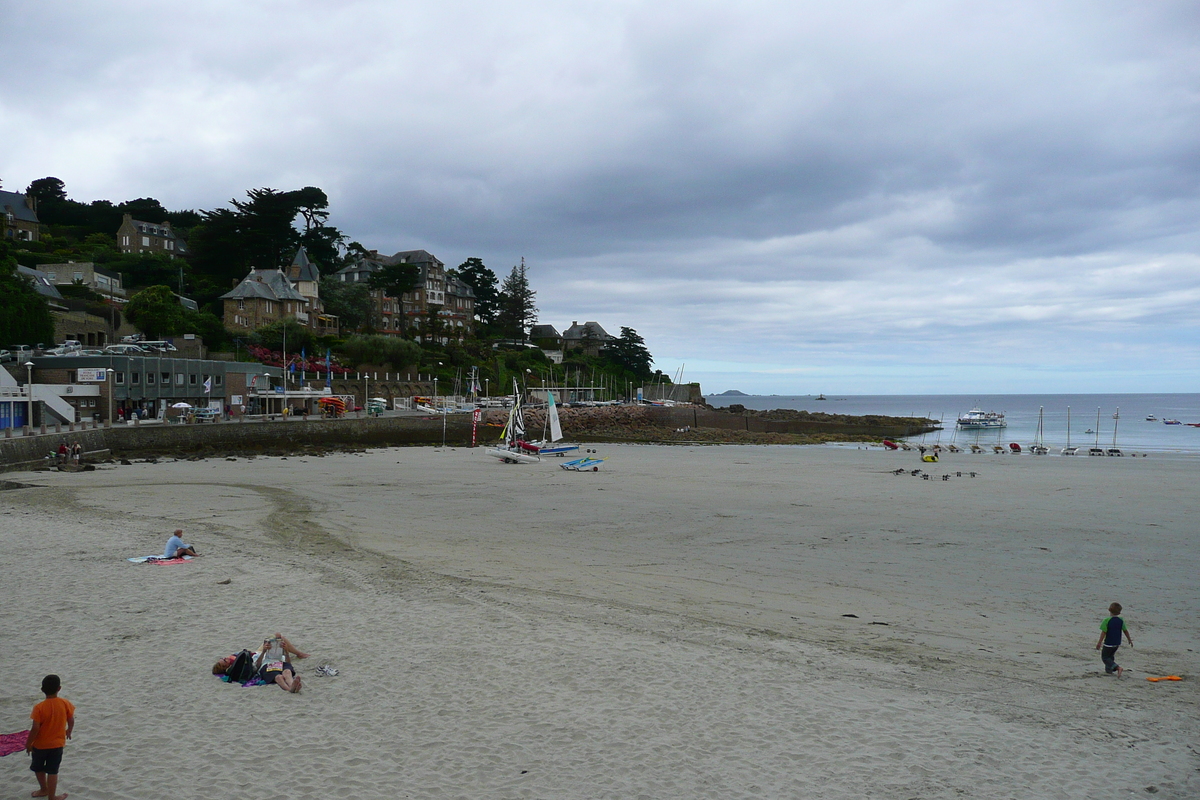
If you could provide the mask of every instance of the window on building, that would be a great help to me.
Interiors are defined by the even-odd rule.
[[[162,372],[160,376],[162,385],[169,385],[171,381],[171,374],[168,372]]]
[[[125,373],[122,371],[116,371],[114,375],[114,381],[116,385],[124,385],[125,379]]]
[[[175,378],[175,386],[183,386],[184,384],[185,375],[182,373],[176,373]]]
[[[140,385],[140,373],[132,372],[130,375],[130,381],[131,385]]]
[[[124,246],[128,246],[130,243],[130,237],[127,235],[123,235],[121,238],[121,244]]]
[[[223,375],[218,374],[214,376],[214,386],[221,386],[223,383]]]
[[[245,301],[240,299],[237,302],[237,309],[240,310],[245,310]]]
[[[73,275],[73,281],[83,281],[83,273],[79,271],[75,271]]]
[[[142,237],[141,238],[142,246],[149,246],[150,244],[150,239],[148,236],[144,236]]]
[[[154,385],[156,377],[154,372],[146,372],[146,385]]]
[[[47,273],[48,280],[52,283],[56,282],[57,278],[57,274],[54,272]]]
[[[195,374],[189,374],[189,385],[193,386],[197,385],[198,381],[198,376]]]

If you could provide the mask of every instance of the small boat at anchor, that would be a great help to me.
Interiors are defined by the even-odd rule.
[[[1000,412],[989,411],[985,412],[977,406],[964,414],[957,419],[957,427],[964,429],[996,429],[1006,427],[1005,415]]]

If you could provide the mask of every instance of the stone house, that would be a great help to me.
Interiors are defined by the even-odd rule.
[[[405,263],[415,265],[418,270],[418,286],[397,299],[386,295],[380,290],[372,290],[379,333],[402,336],[406,329],[420,327],[422,320],[434,308],[444,327],[443,341],[465,338],[474,328],[474,292],[470,285],[452,275],[448,275],[443,263],[425,250],[401,251],[389,257],[372,251],[355,263],[336,273],[337,279],[343,282],[353,283],[369,281],[371,275],[386,266]]]
[[[616,339],[608,334],[597,322],[589,321],[581,324],[574,320],[571,326],[562,334],[563,346],[564,350],[583,348],[588,355],[596,355],[607,347],[608,343]]]
[[[255,268],[230,292],[222,296],[224,325],[231,330],[249,331],[286,317],[294,317],[299,323],[316,331],[319,335],[336,334],[338,330],[338,320],[336,316],[325,313],[319,292],[320,271],[308,259],[305,249],[300,247],[291,265],[284,269]]]
[[[232,331],[251,331],[265,325],[290,316],[302,324],[309,325],[309,301],[293,287],[286,274],[278,268],[265,269],[253,267],[249,274],[231,291],[220,297],[223,302],[223,322],[226,328]]]
[[[186,242],[175,233],[169,222],[157,223],[135,220],[126,212],[116,234],[118,247],[122,253],[164,253],[172,257],[183,256],[187,251]]]
[[[36,203],[32,197],[17,193],[0,191],[0,229],[4,238],[11,241],[37,241],[39,237],[39,222],[36,212]]]

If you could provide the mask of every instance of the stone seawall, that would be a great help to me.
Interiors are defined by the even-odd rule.
[[[134,455],[188,455],[215,451],[250,452],[265,450],[292,450],[305,445],[328,447],[348,446],[373,447],[419,444],[441,444],[443,432],[441,419],[404,417],[274,422],[226,422],[213,424],[120,426],[57,434],[0,439],[0,471],[21,470],[44,463],[46,455],[55,452],[61,443],[79,443],[85,452],[108,451],[115,457]],[[445,434],[447,444],[458,446],[470,445],[471,423],[468,414],[447,418]],[[488,441],[495,439],[495,433],[488,433]]]

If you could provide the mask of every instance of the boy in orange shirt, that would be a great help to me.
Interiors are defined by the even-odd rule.
[[[46,699],[35,706],[31,714],[33,722],[25,747],[26,753],[32,753],[31,771],[35,771],[39,784],[39,791],[32,793],[32,797],[47,797],[51,800],[65,800],[67,794],[56,795],[57,776],[66,740],[71,738],[74,722],[75,708],[71,702],[57,696],[61,686],[60,677],[52,674],[43,679],[41,687]]]

